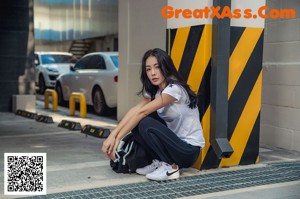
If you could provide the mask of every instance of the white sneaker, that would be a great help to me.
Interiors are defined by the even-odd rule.
[[[151,180],[160,181],[176,179],[180,177],[180,174],[178,166],[177,167],[176,169],[173,169],[172,166],[164,162],[163,162],[160,167],[151,173],[147,174],[146,177],[147,178]]]
[[[157,168],[161,166],[161,162],[155,159],[154,159],[152,163],[150,165],[144,166],[146,167],[136,169],[136,173],[140,174],[141,175],[146,175],[152,172],[157,169]]]

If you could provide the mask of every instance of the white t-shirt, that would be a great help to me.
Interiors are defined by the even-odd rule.
[[[175,98],[176,101],[168,105],[157,110],[158,115],[164,120],[169,128],[180,138],[184,141],[194,146],[199,146],[203,148],[205,144],[205,139],[204,141],[203,133],[200,121],[199,112],[197,107],[193,109],[188,107],[189,102],[189,98],[184,88],[179,85],[175,84],[169,84],[163,91],[159,90],[157,92],[155,98],[160,97],[161,93],[167,94]],[[145,96],[150,96],[146,94]]]

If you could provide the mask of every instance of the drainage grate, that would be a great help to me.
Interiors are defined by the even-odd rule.
[[[86,198],[113,199],[120,198],[124,199],[143,198],[147,199],[158,198],[177,198],[230,190],[265,185],[287,182],[300,181],[300,161],[294,161],[292,162],[284,162],[268,164],[266,167],[255,168],[208,174],[187,177],[183,177],[178,180],[162,182],[157,182],[151,181],[142,183],[138,183],[114,186],[104,187],[92,189],[51,194],[44,196],[29,197],[33,199],[42,198],[81,199]]]

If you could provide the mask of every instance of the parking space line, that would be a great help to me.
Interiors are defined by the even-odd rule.
[[[21,135],[7,135],[1,136],[0,134],[0,137],[1,139],[6,138],[16,138],[29,137],[44,136],[62,135],[63,134],[74,134],[74,132],[72,131],[58,131],[60,132],[56,132],[40,133],[36,133]]]

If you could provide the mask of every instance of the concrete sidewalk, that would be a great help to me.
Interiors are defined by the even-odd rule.
[[[71,131],[57,126],[60,121],[64,119],[79,122],[83,125],[88,124],[109,128],[114,128],[117,123],[114,119],[96,116],[92,114],[88,114],[86,119],[79,118],[79,112],[76,112],[76,117],[69,117],[67,108],[59,107],[59,112],[53,114],[51,110],[43,110],[43,103],[38,101],[37,104],[37,113],[53,117],[55,124],[49,124],[41,123],[34,120],[15,115],[11,113],[0,113],[0,178],[4,180],[4,153],[12,152],[13,153],[21,152],[26,153],[47,153],[47,193],[50,194],[81,190],[118,185],[122,185],[134,183],[147,183],[148,181],[145,177],[134,174],[117,174],[110,169],[109,162],[100,151],[103,139],[92,137],[87,137],[79,131]],[[277,183],[273,185],[258,186],[240,189],[186,197],[187,198],[300,198],[300,181],[295,182]],[[242,169],[266,167],[269,163],[276,162],[300,160],[300,153],[297,152],[284,150],[268,146],[262,145],[260,152],[260,163],[256,165],[252,165],[201,171],[194,169],[185,169],[182,174],[182,178],[187,177],[238,170]],[[4,196],[4,181],[0,180],[0,198],[16,198],[21,196]]]

